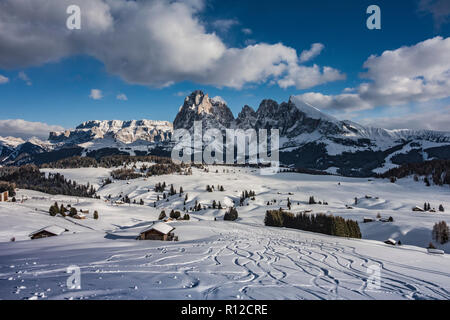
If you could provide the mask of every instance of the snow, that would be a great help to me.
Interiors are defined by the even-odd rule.
[[[429,254],[427,248],[434,223],[445,220],[450,225],[450,215],[446,212],[414,212],[410,209],[429,201],[434,208],[441,204],[450,209],[449,187],[427,186],[408,177],[391,184],[388,180],[282,173],[271,176],[261,176],[258,170],[248,168],[211,166],[208,173],[194,168],[192,176],[176,175],[156,176],[128,181],[116,181],[98,190],[103,199],[86,199],[59,195],[55,196],[28,190],[20,190],[17,195],[18,203],[0,203],[0,299],[273,299],[450,299],[450,245],[434,245],[446,254]],[[307,210],[332,214],[358,221],[364,239],[348,239],[283,228],[264,227],[265,210],[286,208],[288,196],[292,204],[292,213]],[[175,195],[152,207],[157,195],[153,189],[155,184],[163,181],[179,190],[180,185],[188,195],[187,208],[192,207],[196,200],[206,206],[219,201],[225,209],[212,209],[190,212],[191,220],[162,224],[170,228],[175,227],[179,242],[136,241],[136,235],[155,224],[161,210],[183,210],[184,196]],[[89,210],[85,220],[49,216],[48,207],[56,201],[66,206],[70,204],[78,209]],[[239,218],[236,222],[223,222],[223,215],[238,199],[243,190],[253,190],[257,193],[254,201],[247,199],[243,207],[237,207]],[[69,230],[58,237],[30,240],[28,236],[31,232],[53,224]],[[67,286],[67,267],[77,265],[81,271],[81,290],[70,290]],[[71,170],[71,180],[97,182],[91,170],[82,169]],[[381,288],[373,289],[370,285],[370,268],[380,267]],[[143,199],[146,205],[114,205],[121,195],[128,195],[132,201]],[[206,184],[224,186],[225,191],[206,192]],[[329,205],[307,205],[309,196],[314,196],[317,201],[327,201]],[[391,246],[383,242],[390,238],[402,242],[402,246]],[[384,219],[392,216],[395,222],[381,222],[375,217],[379,214]],[[99,211],[99,220],[92,219],[94,210]],[[362,223],[364,217],[373,218],[374,222]],[[268,206],[267,202],[275,199],[276,203]],[[100,176],[106,173],[97,167]],[[356,196],[359,204],[353,204]],[[350,204],[354,209],[345,209]]]

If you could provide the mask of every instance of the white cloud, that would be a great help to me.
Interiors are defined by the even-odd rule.
[[[329,82],[332,82],[340,80],[345,80],[346,76],[338,70],[326,66],[322,68],[315,64],[312,67],[299,65],[293,65],[289,68],[287,76],[286,76],[278,81],[279,86],[283,88],[294,86],[298,89],[305,89]]]
[[[97,89],[91,89],[91,93],[90,93],[89,97],[94,100],[99,100],[103,98],[103,95],[101,90]]]
[[[368,71],[360,75],[370,81],[364,82],[351,93],[347,90],[342,94],[331,96],[314,93],[302,94],[302,98],[314,100],[317,107],[325,109],[367,109],[379,106],[396,106],[445,98],[450,96],[450,61],[449,57],[450,47],[450,38],[435,37],[412,46],[404,47],[391,51],[386,51],[380,56],[371,55],[363,65]]]
[[[102,62],[109,73],[119,76],[128,83],[161,87],[184,81],[190,81],[205,85],[240,88],[249,83],[258,83],[269,80],[282,80],[289,72],[288,79],[282,82],[284,86],[300,84],[299,88],[340,78],[329,69],[320,71],[325,74],[318,80],[312,81],[298,78],[308,76],[302,69],[298,69],[300,62],[296,50],[281,44],[272,44],[257,43],[241,48],[229,48],[216,33],[208,33],[200,17],[205,5],[204,0],[151,0],[147,1],[103,0],[3,0],[0,12],[0,68],[18,68],[40,65],[74,55],[83,54],[91,56]],[[70,31],[64,28],[67,15],[61,13],[71,4],[79,5],[83,11],[82,30]],[[219,20],[214,23],[219,27],[228,28],[239,23],[235,20]]]
[[[244,34],[249,35],[250,35],[254,32],[249,28],[244,28],[241,30]]]
[[[33,85],[32,84],[31,80],[30,79],[26,73],[22,71],[18,73],[18,78],[23,81],[29,86]]]
[[[300,57],[300,62],[305,62],[309,61],[317,56],[321,53],[325,46],[323,44],[319,43],[314,43],[309,50],[305,50],[301,52]]]
[[[5,84],[9,82],[9,78],[5,76],[1,75],[0,76],[0,84]]]
[[[212,22],[213,27],[217,29],[222,32],[226,32],[234,26],[239,24],[239,21],[235,19],[220,19]]]
[[[381,127],[389,129],[422,129],[444,131],[449,132],[450,130],[449,126],[450,120],[450,105],[440,110],[436,110],[420,112],[412,112],[409,114],[393,117],[387,117],[369,118],[358,120],[363,124],[375,127]]]
[[[39,122],[32,122],[21,119],[10,119],[8,120],[0,120],[0,136],[7,137],[5,136],[19,137],[24,139],[28,139],[32,137],[37,137],[41,139],[47,139],[50,131],[60,131],[65,129],[61,126],[55,125],[50,125],[45,123]]]
[[[117,95],[116,98],[118,100],[124,101],[128,101],[128,99],[126,95],[122,93],[121,93]]]

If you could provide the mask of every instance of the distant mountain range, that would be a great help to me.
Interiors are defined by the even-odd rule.
[[[86,121],[74,129],[61,132],[50,132],[48,141],[41,141],[37,139],[24,140],[10,137],[0,139],[0,161],[4,165],[48,162],[75,155],[90,156],[98,158],[106,155],[119,154],[144,155],[148,154],[169,155],[172,145],[171,140],[174,129],[192,129],[194,121],[202,121],[203,129],[215,128],[223,130],[227,128],[242,129],[280,129],[280,159],[283,164],[294,167],[312,169],[352,176],[370,176],[376,173],[380,173],[398,165],[433,159],[450,159],[450,133],[425,130],[390,130],[363,126],[351,121],[341,121],[323,113],[319,110],[295,97],[291,97],[288,102],[279,103],[269,99],[263,100],[256,111],[246,104],[236,118],[223,100],[218,97],[212,98],[200,91],[195,91],[186,97],[173,123],[162,121],[143,120],[121,121],[117,120],[105,121]]]

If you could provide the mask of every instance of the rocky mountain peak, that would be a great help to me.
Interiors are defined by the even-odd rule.
[[[226,104],[221,98],[210,98],[208,94],[204,94],[202,91],[198,90],[193,92],[185,98],[184,103],[176,117],[173,124],[175,129],[182,129],[180,128],[191,130],[193,127],[195,121],[202,121],[203,127],[206,128],[217,128],[221,129],[225,128],[229,128],[234,120],[234,117],[231,111]]]

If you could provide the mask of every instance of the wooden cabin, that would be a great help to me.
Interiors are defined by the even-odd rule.
[[[74,219],[82,220],[86,219],[86,215],[80,212],[73,216]]]
[[[36,239],[46,238],[49,237],[58,236],[69,230],[58,226],[52,225],[54,226],[48,226],[33,232],[28,236],[33,240]]]
[[[141,231],[137,239],[140,240],[149,240],[170,241],[176,241],[179,239],[172,232],[176,229],[175,228],[166,223],[158,222],[153,224],[147,228]]]
[[[3,191],[5,192],[1,192],[0,195],[0,202],[7,202],[9,197],[9,192],[7,191]]]
[[[412,211],[417,212],[424,212],[425,210],[417,206],[416,206],[412,208]]]
[[[391,238],[390,238],[384,242],[386,244],[395,246],[397,243],[397,241]]]
[[[363,223],[367,223],[374,222],[374,219],[372,218],[364,217],[363,222]]]

